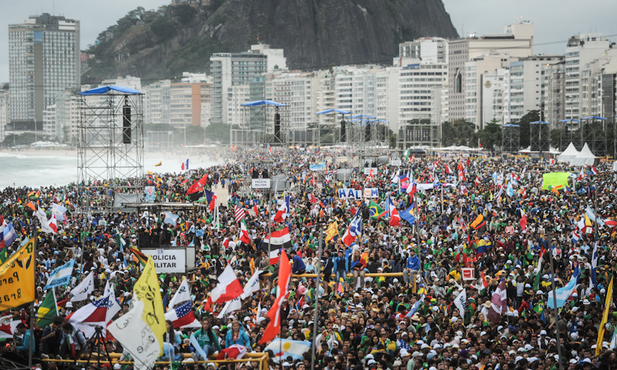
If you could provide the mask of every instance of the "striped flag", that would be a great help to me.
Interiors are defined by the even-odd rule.
[[[235,219],[237,223],[240,223],[245,217],[245,213],[244,209],[236,204],[235,206],[234,213]]]

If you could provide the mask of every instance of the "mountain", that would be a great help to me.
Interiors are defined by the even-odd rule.
[[[248,50],[251,45],[259,42],[285,50],[288,67],[295,69],[323,68],[333,65],[390,62],[398,53],[398,43],[424,36],[458,37],[441,0],[211,0],[209,5],[171,5],[154,12],[138,8],[119,20],[117,24],[100,34],[97,44],[87,51],[94,56],[89,61],[90,69],[85,71],[82,82],[87,83],[105,78],[128,74],[148,79],[176,77],[183,71],[199,72],[208,69],[210,55],[214,52],[238,52]]]

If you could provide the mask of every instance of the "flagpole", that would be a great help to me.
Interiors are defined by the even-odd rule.
[[[311,370],[315,370],[316,346],[317,331],[318,327],[319,297],[320,279],[321,269],[322,247],[322,235],[321,228],[318,227],[318,233],[319,237],[318,242],[318,258],[316,276],[316,287],[315,304],[313,324],[313,337],[311,365]]]
[[[33,353],[34,345],[33,340],[34,342],[34,307],[36,299],[36,288],[35,291],[34,302],[31,302],[30,309],[29,328],[31,337],[30,338],[29,343],[28,364],[28,368],[31,369],[32,367]],[[36,256],[37,244],[37,230],[35,227],[33,234],[34,239],[33,248],[33,255]]]
[[[558,313],[556,293],[555,278],[554,272],[553,253],[553,248],[549,243],[550,259],[549,257],[550,263],[551,273],[552,295],[554,309],[556,337],[558,351],[559,361],[559,370],[563,370],[563,360],[562,356],[560,339],[560,335],[557,323],[558,321]],[[541,271],[537,272],[541,274]]]

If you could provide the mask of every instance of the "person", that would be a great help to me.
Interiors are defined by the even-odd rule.
[[[62,326],[64,319],[62,316],[56,316],[51,324],[46,326],[43,331],[41,339],[42,345],[41,349],[42,353],[41,356],[45,358],[54,357],[60,354],[61,344],[64,337],[64,333],[62,330]]]
[[[62,330],[64,334],[61,344],[60,356],[63,357],[67,356],[72,359],[74,359],[86,348],[87,344],[84,334],[79,330],[73,327],[71,323],[67,322],[62,325]]]
[[[405,268],[403,271],[403,279],[404,283],[408,285],[412,285],[415,283],[416,275],[420,269],[420,261],[414,249],[411,250],[408,255]]]
[[[173,323],[169,320],[166,320],[166,331],[163,337],[164,341],[164,355],[159,359],[162,361],[168,361],[171,357],[175,362],[183,357],[180,353],[180,346],[182,342],[180,335],[176,333],[173,327]]]
[[[32,332],[28,329],[24,323],[19,323],[16,327],[16,335],[21,336],[21,340],[15,340],[15,342],[9,349],[9,353],[5,357],[22,363],[27,362],[29,357],[29,353],[34,354],[36,350],[35,341],[34,337],[32,336]]]
[[[351,264],[351,268],[353,276],[353,284],[352,286],[354,290],[358,288],[364,289],[364,284],[365,272],[364,270],[367,266],[367,261],[362,257],[360,249],[355,249],[352,256]]]
[[[222,350],[217,336],[210,325],[210,320],[205,316],[201,321],[201,328],[190,335],[190,342],[194,347],[197,352],[192,354],[193,359],[196,361],[200,358],[207,361],[208,356]]]
[[[333,268],[335,272],[335,283],[334,292],[338,292],[338,285],[342,283],[342,289],[344,289],[344,282],[347,277],[347,274],[349,270],[349,260],[345,257],[345,253],[343,249],[338,250],[338,256],[334,259],[334,263]]]
[[[296,253],[292,260],[293,261],[292,274],[304,274],[306,271],[306,266],[303,260],[300,255],[301,251],[296,251]]]
[[[251,343],[250,338],[238,321],[234,320],[232,324],[231,330],[228,330],[225,340],[225,347],[227,348],[235,344],[240,345],[247,347],[247,349],[251,349]]]

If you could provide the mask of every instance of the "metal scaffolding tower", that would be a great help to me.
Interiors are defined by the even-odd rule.
[[[503,152],[509,153],[516,154],[520,148],[520,136],[519,132],[520,130],[520,126],[515,124],[507,124],[503,126]]]
[[[241,104],[243,112],[243,120],[238,129],[234,129],[230,124],[230,133],[231,137],[230,146],[253,146],[262,145],[283,146],[288,141],[284,134],[288,129],[285,124],[288,120],[286,108],[285,104],[267,100],[261,100]]]
[[[582,149],[582,145],[580,143],[580,135],[578,136],[574,134],[576,129],[580,124],[581,121],[574,119],[569,119],[565,120],[560,120],[560,132],[561,130],[559,150],[563,152],[568,146],[571,141],[576,149],[580,151]]]
[[[336,109],[330,109],[315,113],[321,117],[317,124],[319,145],[330,144],[344,144],[348,142],[349,136],[348,132],[349,120],[349,116],[346,120],[345,116],[351,113],[348,111]],[[340,115],[340,122],[337,118],[337,114]]]
[[[530,148],[531,152],[550,152],[550,123],[543,121],[535,121],[530,123]]]
[[[90,187],[105,184],[112,188],[120,186],[124,189],[131,188],[143,193],[144,159],[143,95],[135,89],[117,86],[104,86],[94,89],[77,93],[80,98],[80,120],[77,127],[79,133],[78,150],[78,180],[81,185]],[[129,185],[125,182],[121,183],[117,180],[128,180]]]
[[[407,121],[401,123],[399,128],[398,143],[398,147],[401,149],[406,149],[410,147],[424,146],[433,147],[438,147],[440,142],[439,125],[433,122],[428,118],[423,119],[414,119]]]
[[[587,143],[593,153],[599,157],[607,155],[606,132],[606,118],[595,116],[590,116],[582,119],[581,139],[583,144]]]

